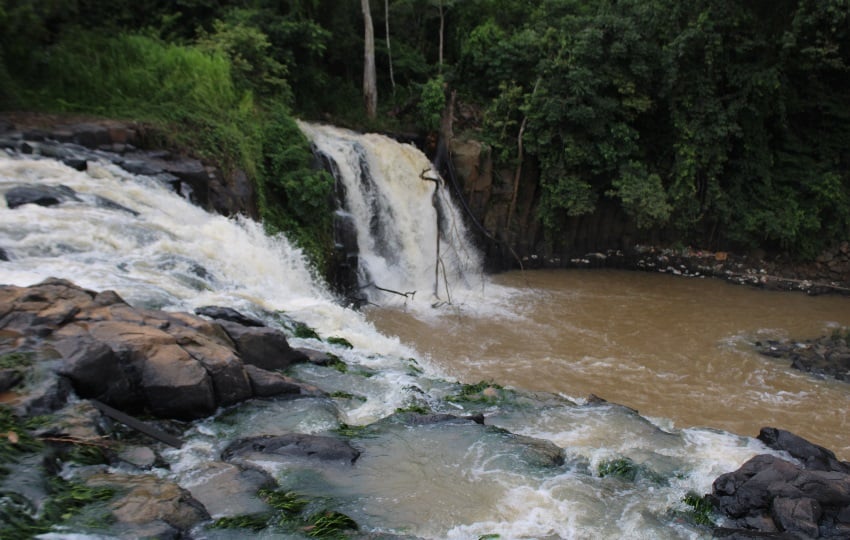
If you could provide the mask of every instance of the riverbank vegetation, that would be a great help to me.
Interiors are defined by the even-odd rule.
[[[292,115],[367,129],[437,131],[440,111],[454,91],[458,110],[456,130],[490,143],[502,169],[533,162],[538,170],[539,217],[551,238],[563,233],[570,217],[591,214],[606,200],[615,202],[642,230],[658,229],[682,243],[714,249],[765,249],[805,260],[845,239],[850,228],[850,6],[849,0],[783,0],[775,2],[640,0],[389,0],[360,3],[340,0],[246,1],[180,0],[33,2],[0,1],[0,99],[6,108],[73,111],[136,118],[161,123],[174,138],[229,167],[241,167],[257,182],[262,215],[272,230],[286,230],[321,259],[329,242],[330,218],[316,220],[332,189],[326,174],[313,172],[308,144],[292,123]],[[363,105],[364,7],[370,12],[378,113],[369,118]]]

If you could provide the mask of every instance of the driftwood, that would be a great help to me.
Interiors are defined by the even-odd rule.
[[[374,288],[381,291],[390,293],[405,297],[406,298],[413,298],[417,292],[415,291],[402,292],[394,290],[381,287],[377,285],[373,282],[360,287],[361,290],[370,287]]]
[[[138,431],[170,446],[178,449],[182,447],[183,441],[176,437],[166,433],[135,418],[109,406],[96,400],[90,400],[93,406],[106,415]]]

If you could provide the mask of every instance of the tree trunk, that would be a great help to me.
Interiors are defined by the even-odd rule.
[[[444,40],[444,24],[445,20],[444,13],[443,1],[441,0],[439,2],[439,17],[440,21],[439,38],[439,52],[438,65],[439,73],[442,73],[443,60]]]
[[[391,50],[390,35],[389,10],[389,0],[385,0],[385,29],[387,49],[389,69],[389,72],[393,96],[395,96],[395,89],[396,85],[394,80],[393,65]]]
[[[370,8],[369,0],[361,0],[364,22],[364,60],[363,93],[367,116],[370,118],[375,118],[377,107],[377,95],[376,78],[375,55],[374,32]]]

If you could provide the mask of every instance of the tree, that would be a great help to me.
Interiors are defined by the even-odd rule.
[[[369,0],[361,0],[361,4],[364,22],[364,63],[363,86],[363,95],[366,109],[366,113],[369,118],[375,118],[377,107],[377,89],[375,59],[375,55],[374,32],[370,9]]]

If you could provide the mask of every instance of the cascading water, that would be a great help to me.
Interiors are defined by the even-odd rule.
[[[374,134],[361,134],[335,127],[300,122],[299,126],[313,143],[317,151],[330,162],[337,182],[341,184],[344,192],[343,211],[355,228],[359,254],[358,280],[371,301],[386,304],[392,300],[387,291],[407,294],[409,298],[425,299],[430,302],[450,302],[481,285],[481,261],[479,253],[472,243],[461,214],[442,184],[442,180],[423,153],[411,145],[401,144],[385,136]]]
[[[765,447],[753,439],[711,430],[662,428],[623,406],[577,402],[553,395],[500,389],[471,400],[428,361],[396,340],[379,334],[359,313],[339,307],[309,272],[300,253],[283,238],[266,236],[258,223],[207,214],[148,178],[133,176],[109,165],[90,162],[87,172],[77,172],[53,161],[13,158],[0,153],[0,194],[20,184],[66,185],[79,193],[79,200],[48,208],[28,204],[13,210],[0,206],[0,244],[10,260],[0,262],[0,282],[27,286],[50,276],[65,278],[95,290],[114,289],[133,305],[182,311],[209,304],[229,306],[278,326],[280,311],[315,328],[321,336],[341,336],[353,344],[352,350],[314,339],[292,339],[293,344],[334,352],[350,366],[346,372],[313,365],[297,366],[291,375],[322,388],[330,395],[285,401],[250,401],[192,426],[183,449],[162,451],[168,465],[156,471],[191,490],[199,481],[199,467],[220,458],[228,442],[238,437],[286,432],[329,433],[348,424],[370,425],[350,440],[363,453],[354,467],[315,469],[298,462],[257,462],[252,465],[268,470],[283,488],[334,502],[334,507],[354,518],[364,531],[430,538],[472,539],[494,533],[506,538],[702,538],[710,533],[682,517],[688,508],[680,501],[688,491],[706,493],[716,475],[732,470]],[[367,230],[379,232],[359,238],[367,279],[387,288],[433,292],[435,263],[442,258],[450,291],[475,286],[477,259],[449,202],[441,198],[443,229],[441,256],[436,256],[437,212],[431,202],[435,184],[419,177],[429,166],[415,150],[377,136],[357,136],[330,128],[303,126],[320,148],[351,175],[349,211],[370,224]],[[411,404],[454,415],[484,414],[487,425],[460,423],[417,424],[381,419]],[[598,466],[613,460],[630,460],[639,472],[631,479],[600,475]],[[202,526],[193,535],[200,538],[242,538],[253,533],[211,531]],[[565,450],[564,464],[541,464],[552,443]],[[70,529],[92,534],[89,524],[76,523]],[[96,194],[126,208],[99,204]],[[281,537],[303,538],[303,532],[288,530]],[[373,206],[380,206],[391,214],[374,214]],[[438,298],[447,300],[445,289],[437,289]]]

